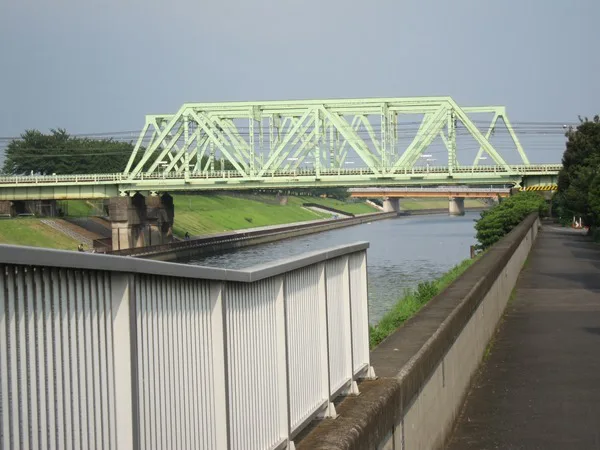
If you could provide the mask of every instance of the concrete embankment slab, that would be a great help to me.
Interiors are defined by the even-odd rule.
[[[518,281],[514,301],[509,305],[488,357],[475,381],[448,449],[452,450],[487,449],[600,449],[600,246],[592,243],[585,237],[568,230],[548,228],[542,232]]]

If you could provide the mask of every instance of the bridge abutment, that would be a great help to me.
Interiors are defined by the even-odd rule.
[[[8,200],[0,201],[0,216],[14,216],[23,214],[47,217],[54,217],[58,215],[60,210],[58,207],[56,200],[16,200],[12,201]]]
[[[174,213],[173,199],[169,194],[165,194],[161,197],[156,196],[144,197],[140,192],[131,197],[112,197],[108,201],[109,218],[111,222],[112,234],[112,249],[117,250],[155,245],[171,242]]]
[[[6,200],[2,200],[4,201],[0,201],[0,216],[12,216],[13,214],[13,202]]]
[[[465,215],[464,197],[450,197],[449,200],[449,215],[454,216],[461,216]]]
[[[384,196],[383,203],[383,212],[399,212],[400,210],[400,202],[399,198],[385,197]]]

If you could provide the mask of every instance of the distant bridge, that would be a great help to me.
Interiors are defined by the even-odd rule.
[[[510,194],[510,188],[506,188],[500,187],[496,188],[445,186],[441,187],[436,187],[428,188],[424,187],[416,188],[411,187],[393,188],[353,188],[349,190],[351,197],[362,198],[374,198],[378,197],[391,198],[430,198],[451,197],[474,198],[489,198],[508,197]]]
[[[276,189],[337,186],[485,185],[548,186],[555,184],[561,164],[531,164],[514,131],[503,107],[459,107],[451,97],[420,97],[293,101],[210,103],[186,103],[175,114],[149,115],[124,172],[116,174],[97,174],[0,177],[0,200],[85,199],[133,195],[136,191],[146,194],[192,190]],[[490,141],[490,137],[501,125],[511,139],[522,163],[510,165]],[[474,140],[479,149],[473,162],[459,164],[461,149],[457,140],[457,132]],[[446,158],[442,165],[430,165],[425,153],[436,140],[445,148]],[[479,129],[469,115],[482,113],[494,114],[485,132]],[[420,117],[418,129],[407,138],[408,131],[399,119]],[[494,165],[480,166],[479,161],[488,157]]]

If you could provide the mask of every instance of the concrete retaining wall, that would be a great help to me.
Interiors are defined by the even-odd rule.
[[[260,229],[246,232],[239,231],[174,243],[130,249],[110,253],[123,256],[136,256],[149,259],[166,261],[194,256],[213,254],[228,250],[261,244],[336,229],[389,218],[397,217],[397,213],[372,213],[348,218],[323,220],[314,222],[264,230]]]
[[[379,379],[361,383],[359,396],[346,398],[337,408],[338,419],[321,421],[299,444],[297,449],[375,449],[398,450],[435,449],[442,448],[459,413],[472,378],[481,361],[488,343],[502,315],[523,265],[536,237],[540,223],[536,215],[532,215],[492,248],[447,289],[433,299],[414,317],[371,352],[371,362]]]

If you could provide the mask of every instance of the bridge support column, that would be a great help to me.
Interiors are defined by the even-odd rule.
[[[2,200],[4,201],[0,201],[0,216],[11,216],[14,214],[13,209],[13,202],[6,200]]]
[[[160,197],[156,196],[145,197],[138,192],[132,197],[115,197],[108,200],[109,217],[111,222],[112,232],[112,249],[116,250],[162,244],[172,241],[172,230],[174,215],[173,199],[169,194],[165,194]]]
[[[454,216],[461,216],[465,215],[464,198],[465,197],[450,197],[449,200],[449,215]]]
[[[400,203],[399,198],[395,198],[385,197],[383,200],[383,212],[399,212],[400,210]]]
[[[125,249],[144,246],[145,242],[143,229],[146,224],[146,207],[144,195],[137,193],[132,197],[113,197],[108,200],[109,217],[111,222],[112,234],[112,250]]]
[[[174,206],[172,197],[167,192],[161,196],[151,196],[146,199],[149,236],[149,240],[148,245],[156,245],[171,242],[173,238]]]
[[[56,200],[17,200],[13,201],[0,201],[0,216],[13,216],[23,214],[45,217],[53,217],[58,215],[59,209]]]

